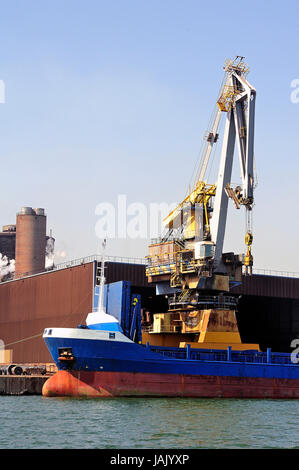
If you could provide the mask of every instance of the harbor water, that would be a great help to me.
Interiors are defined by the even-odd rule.
[[[7,449],[34,449],[172,449],[284,449],[299,448],[299,431],[298,426],[299,400],[195,399],[140,398],[92,399],[46,398],[39,396],[1,396],[0,401],[0,449]]]

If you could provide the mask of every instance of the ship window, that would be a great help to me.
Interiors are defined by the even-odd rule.
[[[110,331],[109,335],[109,339],[115,339],[115,333],[111,333]]]
[[[63,348],[58,348],[58,351],[59,355],[65,354],[69,355],[67,354],[72,354],[72,348],[70,347],[67,347]]]
[[[51,335],[52,333],[52,329],[49,329],[48,331],[48,335]]]
[[[203,244],[200,248],[200,257],[202,258],[209,257],[213,257],[214,255],[214,247],[213,245],[209,245]]]

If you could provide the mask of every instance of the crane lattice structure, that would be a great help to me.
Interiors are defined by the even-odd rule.
[[[150,246],[149,263],[147,274],[150,278],[164,280],[169,274],[172,287],[195,285],[196,276],[199,286],[202,277],[209,278],[220,274],[227,275],[227,265],[232,264],[231,272],[235,274],[237,265],[243,264],[245,268],[245,274],[252,274],[253,258],[251,252],[251,246],[253,241],[251,216],[254,199],[254,129],[256,90],[247,80],[249,68],[240,55],[233,60],[227,60],[224,65],[225,74],[218,97],[215,112],[208,131],[205,137],[206,143],[192,188],[184,199],[163,221],[168,231],[161,243]],[[223,260],[223,248],[229,197],[233,200],[234,205],[238,210],[243,205],[246,210],[246,231],[245,240],[247,251],[241,262],[240,257]],[[205,181],[207,170],[214,145],[218,142],[220,121],[222,114],[226,114],[224,133],[217,180],[215,184],[209,184]],[[236,141],[238,149],[241,178],[241,184],[232,189],[231,183],[233,160]],[[180,241],[174,237],[174,233],[180,233]],[[174,245],[170,245],[171,239]]]

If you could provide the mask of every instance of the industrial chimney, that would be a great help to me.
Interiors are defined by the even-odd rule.
[[[16,229],[16,248],[15,271],[15,278],[19,278],[23,276],[35,274],[45,271],[45,257],[46,235],[46,217],[44,209],[40,208],[34,209],[30,207],[22,207],[21,211],[17,214]]]

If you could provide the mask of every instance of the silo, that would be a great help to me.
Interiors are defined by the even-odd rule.
[[[30,207],[23,207],[17,215],[16,230],[16,249],[15,272],[15,278],[34,274],[45,271],[45,256],[46,234],[46,217],[44,209],[39,208],[33,209]]]

